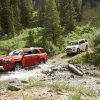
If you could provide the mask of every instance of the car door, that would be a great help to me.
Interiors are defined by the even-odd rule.
[[[33,49],[32,52],[32,64],[34,65],[35,64],[39,64],[40,62],[40,54],[38,50],[37,49]]]
[[[83,49],[83,42],[81,41],[79,41],[79,45],[81,52]]]
[[[32,53],[31,49],[25,49],[24,52],[23,61],[24,67],[26,67],[32,65]]]
[[[84,51],[85,47],[85,41],[83,40],[79,42],[81,50],[82,51]]]

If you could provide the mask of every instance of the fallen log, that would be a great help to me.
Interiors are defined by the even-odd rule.
[[[69,70],[74,73],[80,76],[83,76],[83,72],[76,68],[74,65],[70,64],[69,63],[68,68]]]

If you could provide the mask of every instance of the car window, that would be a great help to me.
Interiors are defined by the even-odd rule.
[[[85,43],[85,41],[83,40],[78,43],[81,44]]]
[[[38,50],[34,49],[33,52],[33,54],[38,54],[40,52]]]
[[[78,42],[71,42],[70,45],[78,45]]]
[[[22,55],[22,50],[15,50],[13,51],[12,51],[7,55],[11,56]]]
[[[24,49],[24,53],[27,55],[31,55],[32,53],[33,52],[29,49],[26,49],[25,51]]]
[[[40,53],[45,53],[45,50],[43,49],[38,49],[42,52]]]

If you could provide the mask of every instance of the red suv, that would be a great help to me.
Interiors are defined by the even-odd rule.
[[[37,64],[44,63],[48,60],[47,54],[45,52],[43,48],[37,47],[32,47],[30,48],[26,48],[14,50],[15,51],[10,52],[7,56],[3,57],[0,58],[0,67],[3,67],[4,70],[20,70],[18,69],[26,67]]]

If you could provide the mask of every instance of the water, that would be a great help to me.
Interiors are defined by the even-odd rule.
[[[47,64],[42,64],[40,65],[32,66],[32,67],[25,69],[24,69],[17,71],[16,71],[2,72],[0,75],[0,81],[4,81],[16,79],[28,79],[32,77],[38,78],[42,78],[45,77],[45,74],[42,73],[42,71],[47,69],[51,67],[53,65]]]

